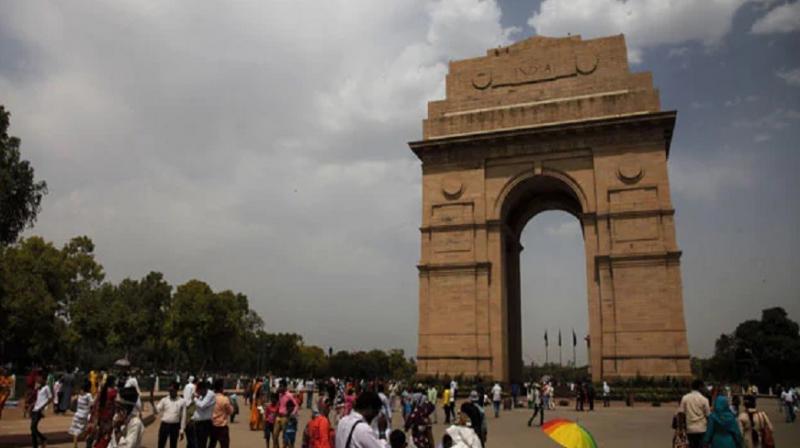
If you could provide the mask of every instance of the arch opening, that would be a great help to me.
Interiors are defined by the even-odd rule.
[[[573,187],[563,180],[549,175],[536,175],[520,182],[510,191],[503,202],[501,213],[503,228],[502,236],[505,279],[505,286],[507,346],[507,357],[509,377],[512,382],[521,382],[524,362],[522,347],[523,336],[522,327],[522,288],[521,253],[523,249],[521,238],[529,222],[544,212],[555,211],[565,212],[578,220],[581,238],[586,253],[581,217],[584,211],[579,194]],[[588,321],[588,293],[586,289],[586,278],[582,295],[586,298],[584,315]],[[588,324],[586,329],[575,328],[576,334],[584,334],[588,329]],[[586,275],[584,271],[578,270],[577,276]],[[571,334],[565,336],[571,345]],[[541,332],[543,337],[544,327]]]

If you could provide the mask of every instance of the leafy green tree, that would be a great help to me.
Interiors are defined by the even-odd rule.
[[[10,122],[10,113],[5,110],[4,106],[0,105],[0,246],[10,244],[16,241],[19,235],[27,226],[31,226],[35,221],[40,209],[42,197],[47,193],[47,187],[44,181],[35,182],[34,177],[34,170],[28,161],[21,159],[19,138],[7,135]]]
[[[750,381],[765,386],[777,383],[796,382],[800,377],[800,328],[797,323],[791,320],[782,308],[777,307],[763,310],[761,320],[748,320],[738,325],[733,333],[720,336],[715,345],[715,354],[709,361],[709,373],[715,379],[726,381]]]

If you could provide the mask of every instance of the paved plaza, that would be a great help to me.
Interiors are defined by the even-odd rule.
[[[546,415],[546,420],[557,417],[572,419],[580,422],[594,435],[599,446],[621,448],[670,447],[672,432],[670,425],[676,404],[668,404],[657,409],[644,404],[631,408],[616,403],[610,408],[599,408],[594,412],[577,413],[566,408],[561,408]],[[558,447],[537,427],[530,428],[525,425],[530,413],[526,410],[520,409],[502,413],[499,419],[489,416],[489,433],[488,446],[497,448],[514,447]],[[778,410],[774,400],[762,400],[759,406],[766,410],[775,427],[776,442],[779,447],[800,447],[800,423],[786,424]],[[246,418],[239,418],[231,427],[232,447],[263,447],[262,433],[249,431]],[[12,410],[0,423],[0,434],[12,432],[27,432],[28,422],[19,418],[18,411]],[[41,426],[45,432],[63,430],[69,427],[70,417],[56,417],[49,414]],[[145,434],[144,447],[155,448],[158,421],[148,427]],[[434,426],[436,441],[440,440],[444,430],[443,415],[439,409],[439,424]],[[302,410],[299,428],[303,428],[309,417],[309,411]],[[72,444],[48,445],[54,447],[68,447]],[[296,446],[300,446],[299,436]]]

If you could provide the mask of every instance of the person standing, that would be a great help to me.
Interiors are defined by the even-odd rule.
[[[469,397],[469,401],[462,404],[460,409],[462,413],[466,413],[470,419],[472,427],[480,439],[481,443],[485,445],[488,434],[488,430],[485,411],[481,403],[483,400],[478,391],[471,391]]]
[[[284,437],[284,433],[288,424],[289,418],[297,415],[297,402],[293,395],[287,388],[287,383],[285,380],[281,380],[279,390],[278,389],[279,398],[278,405],[279,403],[278,413],[273,430],[273,442],[274,448],[281,448],[282,444],[281,443]],[[287,405],[290,401],[292,403],[291,414]]]
[[[215,402],[212,414],[212,424],[210,442],[210,447],[215,448],[218,441],[221,448],[229,448],[230,444],[229,425],[229,417],[233,414],[234,410],[229,398],[224,393],[224,379],[219,378],[214,382]]]
[[[187,406],[193,401],[196,388],[196,384],[197,382],[194,377],[190,375],[187,380],[187,382],[183,390],[183,400]]]
[[[774,445],[772,438],[773,425],[764,411],[759,411],[756,407],[756,399],[754,395],[747,395],[744,399],[744,410],[739,414],[738,421],[739,428],[743,438],[744,444],[744,448],[760,448]],[[765,442],[772,441],[772,445]]]
[[[679,412],[684,413],[686,424],[686,430],[690,448],[702,448],[704,436],[707,430],[707,426],[708,416],[711,412],[708,399],[700,392],[703,388],[703,383],[700,379],[692,382],[692,391],[682,397],[679,407]]]
[[[186,403],[182,398],[178,397],[178,383],[173,381],[170,385],[168,395],[160,400],[155,407],[155,413],[161,416],[161,420],[158,433],[158,448],[164,448],[168,438],[170,443],[170,448],[176,448],[178,443],[179,438],[183,440],[186,422]]]
[[[609,385],[605,380],[603,383],[603,389],[602,393],[603,399],[603,406],[606,407],[610,407],[610,397],[611,389]]]
[[[593,411],[594,409],[594,404],[596,393],[596,389],[595,391],[594,385],[591,381],[587,381],[586,386],[586,396],[588,401],[589,411]]]
[[[196,439],[197,448],[208,448],[210,438],[212,429],[212,416],[216,399],[214,392],[210,390],[207,383],[199,380],[193,401],[195,407],[195,411],[192,417]]]
[[[445,416],[445,424],[451,424],[451,415],[450,392],[450,388],[445,388],[443,392],[442,398],[442,402],[444,410]]]
[[[115,413],[115,403],[117,395],[117,391],[114,386],[115,378],[109,375],[101,388],[95,401],[94,408],[91,414],[91,419],[95,424],[94,432],[90,437],[93,442],[95,448],[105,448],[110,443],[113,433],[113,421]]]
[[[11,376],[8,376],[4,368],[0,367],[0,419],[2,419],[2,415],[5,404],[10,395],[13,389],[12,381]]]
[[[426,397],[422,397],[420,400],[416,401],[411,412],[406,420],[404,429],[407,431],[411,430],[414,446],[418,448],[433,448],[433,440],[430,416],[433,407],[428,402]]]
[[[784,406],[785,414],[785,421],[788,423],[794,422],[796,418],[795,410],[794,410],[796,399],[793,389],[790,387],[786,387],[781,394],[781,400]]]
[[[42,418],[44,418],[44,411],[53,399],[54,395],[49,386],[48,386],[42,381],[41,377],[36,377],[36,398],[30,414],[31,416],[31,423],[30,427],[31,431],[32,444],[33,448],[38,448],[40,441],[45,447],[47,443],[47,438],[39,431],[38,426]]]
[[[529,386],[533,396],[532,399],[533,403],[534,411],[532,415],[528,421],[529,428],[535,419],[538,413],[540,418],[540,422],[539,426],[543,426],[544,412],[544,407],[542,397],[542,392],[540,389],[538,384],[533,383]]]
[[[308,379],[305,384],[306,402],[308,409],[313,409],[314,400],[313,399],[316,387],[315,381],[312,379]]]
[[[709,415],[707,427],[703,440],[704,445],[711,448],[737,448],[742,446],[743,441],[736,417],[731,411],[727,397],[722,393],[715,399],[713,412]]]
[[[495,418],[499,418],[500,407],[502,399],[502,388],[499,383],[495,383],[491,390],[492,394],[492,401],[494,410]]]
[[[93,397],[91,393],[91,382],[86,380],[82,388],[82,392],[78,397],[76,411],[73,417],[68,433],[73,436],[73,448],[77,448],[78,444],[78,438],[87,430],[89,418],[93,401]]]
[[[382,406],[381,400],[377,394],[373,392],[367,391],[358,396],[355,403],[353,412],[348,415],[341,418],[336,429],[335,444],[336,448],[388,448],[389,446],[385,437],[385,421],[379,429],[379,436],[376,436],[371,427],[371,423],[378,415]]]
[[[250,430],[253,431],[263,430],[263,420],[260,415],[259,411],[259,407],[263,405],[262,401],[264,383],[261,378],[256,378],[255,383],[252,385],[250,395],[250,408],[251,410],[249,420]]]
[[[438,420],[436,408],[436,404],[438,399],[438,391],[434,384],[431,384],[427,391],[427,397],[428,401],[431,405],[432,409],[431,416],[432,414],[432,421],[434,424],[438,424]]]
[[[62,385],[59,398],[59,411],[62,415],[70,408],[73,386],[74,388],[75,374],[67,372],[62,378]],[[74,372],[78,371],[77,367]]]
[[[303,436],[303,446],[310,448],[333,448],[334,438],[335,434],[328,418],[330,408],[325,401],[321,401],[318,406],[318,409],[312,412],[312,417],[305,428]]]
[[[463,403],[458,417],[454,420],[454,424],[446,429],[446,433],[450,438],[454,447],[465,448],[482,448],[482,443],[480,438],[473,427],[471,426],[471,422],[480,420],[480,416],[476,408],[469,403]]]
[[[269,448],[275,423],[279,409],[279,398],[277,393],[272,393],[268,402],[264,403],[264,418],[263,429],[266,448]]]
[[[136,388],[132,386],[128,386],[123,388],[120,392],[117,401],[117,405],[118,413],[115,417],[114,430],[114,435],[110,446],[113,448],[140,448],[145,427],[140,417],[140,413],[139,409],[141,401]]]

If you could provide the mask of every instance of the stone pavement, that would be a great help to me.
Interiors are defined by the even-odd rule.
[[[578,413],[563,407],[546,415],[546,420],[556,417],[578,420],[582,424],[594,435],[599,447],[630,448],[655,447],[669,447],[671,443],[672,431],[670,427],[672,415],[677,405],[669,404],[656,408],[643,404],[633,408],[628,408],[616,403],[610,408],[598,408],[593,412]],[[489,437],[487,445],[494,448],[521,447],[558,447],[536,427],[530,428],[525,425],[530,411],[520,409],[510,412],[502,412],[499,419],[489,416]],[[776,442],[779,447],[800,447],[800,421],[793,424],[783,423],[783,416],[779,414],[774,400],[762,400],[759,405],[766,410],[775,427]],[[263,446],[263,439],[261,433],[248,431],[247,420],[243,418],[231,425],[231,446],[246,448]],[[157,422],[146,429],[144,447],[152,448],[156,446]],[[439,409],[440,424],[434,426],[435,436],[439,441],[444,430],[443,414]],[[299,428],[303,428],[309,416],[309,412],[303,409]],[[62,445],[48,445],[52,447],[70,447],[71,443]],[[65,419],[63,429],[67,428],[69,419]],[[300,447],[299,437],[295,447]]]

